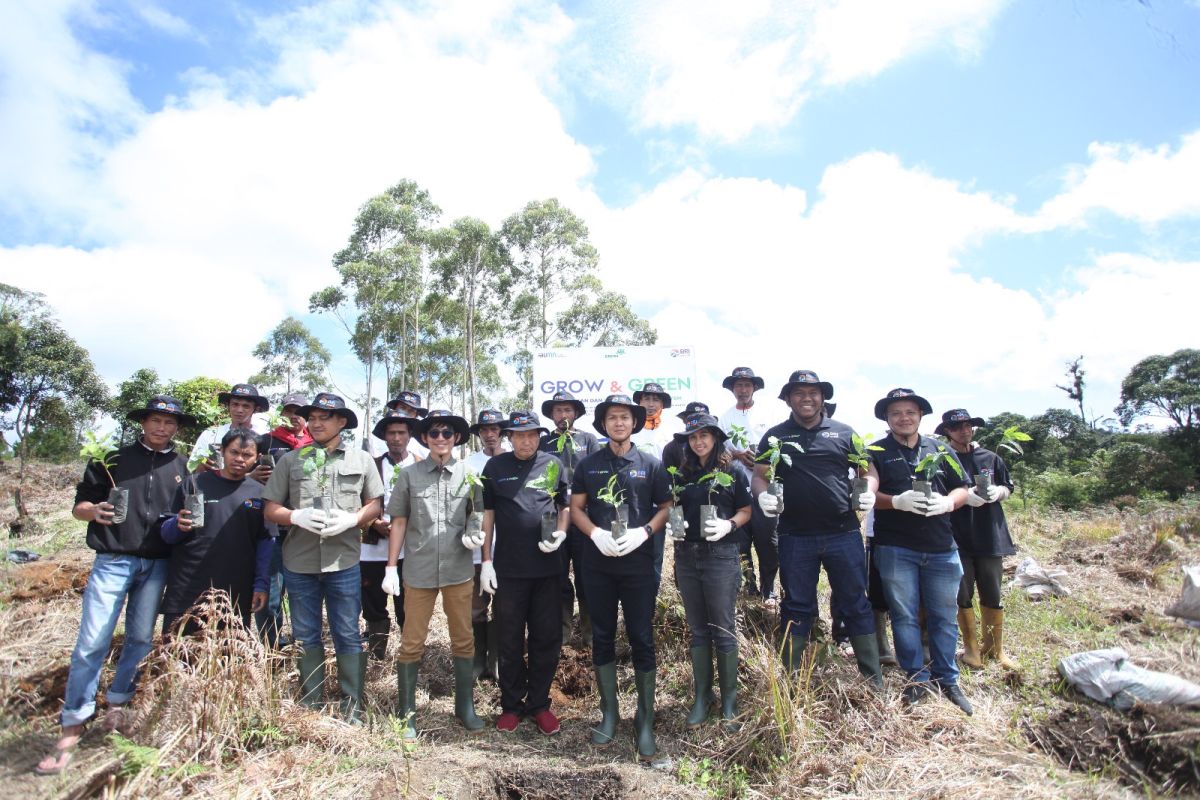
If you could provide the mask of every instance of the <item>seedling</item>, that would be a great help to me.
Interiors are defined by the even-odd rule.
[[[1032,436],[1020,430],[1018,425],[1013,425],[1006,429],[1003,433],[1001,440],[998,445],[999,449],[1003,449],[1017,456],[1024,456],[1023,448],[1020,443],[1032,441]]]
[[[603,488],[597,491],[597,499],[613,507],[615,514],[611,532],[616,536],[624,534],[628,521],[628,509],[625,504],[625,490],[618,485],[618,475],[614,473]]]
[[[326,470],[327,454],[324,449],[309,445],[300,451],[300,458],[303,471],[306,476],[314,478],[318,488],[318,497],[313,498],[313,507],[322,510],[327,510],[332,503],[327,491],[329,476]]]
[[[731,473],[721,470],[715,470],[697,479],[697,483],[707,486],[707,497],[708,503],[700,507],[700,525],[703,532],[708,521],[717,518],[717,509],[713,501],[713,495],[725,487],[732,486],[734,479]]]
[[[865,475],[873,459],[872,452],[877,451],[883,451],[883,447],[866,443],[875,437],[871,433],[864,437],[852,432],[851,440],[852,450],[848,455],[849,462],[855,469],[856,475],[852,482],[851,493],[851,508],[857,510],[861,496],[869,489]]]
[[[681,483],[682,477],[682,472],[675,466],[668,466],[667,471],[671,478],[670,492],[674,504],[678,504],[682,493],[688,484],[686,483]]]
[[[686,535],[684,510],[680,504],[680,496],[688,484],[680,482],[682,478],[682,473],[676,466],[668,466],[667,471],[671,478],[670,490],[673,502],[670,508],[668,521],[671,528],[671,537],[675,540],[683,540]]]
[[[111,470],[115,465],[113,458],[117,452],[116,439],[111,436],[101,440],[94,432],[88,431],[85,435],[85,441],[80,451],[80,455],[100,465],[109,479],[111,486],[107,502],[113,506],[113,514],[112,521],[115,525],[125,521],[128,512],[129,490],[125,488],[117,486]]]
[[[267,423],[270,430],[274,430],[280,427],[291,429],[292,424],[289,418],[283,415],[283,406],[279,406],[270,410],[268,417]]]
[[[560,455],[566,452],[573,453],[577,451],[577,445],[574,438],[568,430],[563,430],[558,433],[555,440],[555,452]]]
[[[399,464],[393,466],[392,474],[389,479],[389,485],[394,487],[402,470],[403,470],[404,466]]]
[[[750,449],[750,443],[747,431],[745,427],[732,424],[730,432],[730,440],[734,448],[741,450],[746,450]]]
[[[961,478],[965,477],[963,471],[956,458],[951,455],[945,446],[939,444],[937,452],[927,454],[916,464],[913,489],[925,494],[927,497],[932,496],[932,485],[940,466],[944,461]]]
[[[560,472],[560,464],[558,460],[552,458],[547,465],[544,473],[538,478],[527,482],[526,487],[545,493],[553,502],[558,494],[558,484]],[[557,519],[558,515],[556,511],[552,510],[542,514],[541,521],[541,539],[548,542],[553,539],[553,534],[557,529]]]
[[[768,438],[768,448],[754,460],[767,463],[767,470],[768,492],[777,498],[777,511],[782,514],[784,500],[782,483],[776,480],[776,472],[780,463],[791,466],[791,455],[783,451],[783,446],[787,445],[801,453],[805,452],[799,444],[792,442],[783,442],[776,437],[772,436]]]
[[[456,489],[455,494],[461,497],[460,493],[465,486],[469,495],[469,503],[472,510],[468,515],[466,532],[473,537],[477,536],[482,529],[483,512],[473,510],[477,507],[482,507],[482,490],[484,478],[480,475],[468,469],[464,474],[463,480]]]

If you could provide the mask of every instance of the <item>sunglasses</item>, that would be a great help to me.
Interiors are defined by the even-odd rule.
[[[438,428],[430,430],[426,434],[427,438],[437,439],[441,438],[448,439],[456,438],[456,434],[453,430],[444,428]]]

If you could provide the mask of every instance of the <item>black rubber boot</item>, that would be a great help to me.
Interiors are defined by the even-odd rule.
[[[646,761],[652,760],[657,752],[653,729],[655,716],[654,709],[656,678],[656,670],[650,670],[645,672],[635,671],[635,685],[637,693],[637,709],[634,720],[634,727],[639,759]]]
[[[314,709],[320,709],[323,704],[323,699],[325,675],[324,663],[325,657],[323,650],[304,650],[297,659],[300,678],[300,701],[304,706]]]
[[[598,692],[600,696],[600,707],[602,718],[598,725],[593,729],[591,740],[594,745],[607,746],[613,742],[619,717],[619,707],[617,697],[617,688],[616,669],[615,662],[606,665],[595,667],[595,672]]]
[[[942,685],[938,685],[944,697],[958,707],[968,716],[973,716],[973,709],[971,704],[957,684],[953,684],[948,686]]]
[[[371,621],[367,623],[368,645],[371,659],[381,661],[385,659],[388,646],[391,622],[386,620]]]
[[[721,696],[721,717],[727,722],[733,720],[738,716],[737,703],[738,677],[738,652],[736,648],[727,652],[717,651],[716,660]]]
[[[849,637],[851,643],[859,671],[864,677],[868,678],[877,690],[882,690],[884,685],[877,640],[875,633]]]
[[[687,727],[696,727],[701,725],[707,720],[710,707],[714,704],[716,699],[712,691],[713,667],[712,650],[709,645],[690,648],[694,685],[694,698],[692,707],[686,721]]]
[[[340,706],[344,721],[352,725],[362,725],[363,692],[368,654],[363,652],[336,655],[337,675],[339,687],[342,696]]]
[[[398,715],[404,723],[402,738],[407,740],[416,739],[418,734],[415,724],[415,695],[417,683],[419,663],[397,663],[398,693]]]
[[[498,625],[495,619],[486,622],[486,653],[482,677],[488,678],[494,681],[498,681],[498,654],[499,650],[498,633]]]
[[[798,635],[785,634],[781,648],[781,658],[783,666],[790,676],[798,672],[801,666],[806,648],[808,643],[806,638]]]
[[[474,653],[472,668],[472,675],[474,680],[479,680],[482,676],[485,670],[487,657],[487,622],[473,623]]]
[[[888,634],[889,616],[887,612],[875,610],[873,613],[876,630],[876,637],[881,665],[897,666],[898,662],[893,649],[891,638]]]
[[[474,706],[474,683],[472,659],[461,657],[453,657],[455,680],[455,694],[454,698],[455,714],[468,732],[475,733],[480,732],[485,728],[485,723],[476,714]]]

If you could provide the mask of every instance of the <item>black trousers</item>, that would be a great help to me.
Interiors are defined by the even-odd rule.
[[[876,564],[873,540],[868,538],[866,548],[868,575],[867,579],[868,599],[874,611],[885,613],[889,611],[883,591],[882,581]]]
[[[549,691],[557,669],[562,641],[560,575],[536,578],[497,577],[498,586],[493,601],[493,611],[498,628],[499,650],[498,669],[502,711],[528,716],[550,708]]]
[[[615,643],[619,607],[623,614],[627,636],[631,647],[635,671],[647,672],[656,669],[655,645],[652,627],[659,581],[651,570],[644,574],[627,575],[606,573],[591,569],[583,574],[591,617],[593,640],[593,664],[603,666],[616,661]]]
[[[762,511],[756,501],[752,505],[752,514],[750,522],[741,529],[744,533],[744,537],[739,543],[739,551],[742,557],[743,573],[747,590],[759,594],[766,599],[775,595],[775,585],[779,567],[777,519],[768,517]],[[757,576],[755,568],[755,555],[757,555]]]
[[[963,553],[960,549],[959,554],[963,569],[963,577],[961,581],[958,596],[958,604],[960,608],[972,608],[974,591],[977,587],[981,606],[994,609],[1002,609],[1001,599],[1003,571],[1003,556],[973,556]]]
[[[385,572],[386,562],[378,561],[360,561],[362,618],[368,622],[388,621],[387,601],[388,595],[381,589]],[[403,628],[405,618],[404,609],[403,558],[397,561],[397,570],[400,577],[400,594],[392,598],[397,628]]]
[[[584,595],[584,588],[580,577],[582,573],[582,556],[584,547],[590,546],[588,537],[580,531],[572,524],[568,529],[566,539],[560,549],[562,560],[561,583],[561,603],[563,608],[573,607],[576,596],[582,609],[587,607]],[[574,570],[574,582],[572,582],[571,575],[572,565]]]

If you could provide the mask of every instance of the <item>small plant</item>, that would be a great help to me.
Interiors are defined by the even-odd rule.
[[[732,485],[734,480],[733,475],[723,470],[715,470],[697,479],[697,483],[708,485],[707,493],[709,505],[713,505],[712,496],[723,488]]]
[[[681,483],[682,477],[682,472],[675,466],[668,466],[667,471],[671,478],[670,492],[672,496],[673,503],[678,504],[682,493],[688,484],[686,483]]]
[[[804,453],[803,449],[799,444],[792,442],[784,442],[772,435],[768,440],[768,448],[754,460],[767,463],[767,483],[775,483],[778,466],[780,462],[788,466],[791,466],[791,456],[782,450],[785,445],[793,448],[799,452]]]
[[[616,508],[624,503],[624,489],[618,486],[618,474],[613,474],[610,478],[605,486],[597,492],[597,499]]]
[[[113,487],[117,486],[110,470],[115,466],[113,458],[117,450],[116,438],[110,435],[101,440],[93,431],[86,431],[84,443],[80,450],[80,456],[95,462],[103,468]]]
[[[404,465],[398,464],[393,466],[392,473],[389,479],[389,486],[394,486],[397,481],[400,474],[404,467]]]
[[[746,450],[750,449],[750,442],[748,437],[748,433],[745,427],[737,425],[732,425],[730,432],[730,441],[735,448],[741,450]]]
[[[560,463],[556,460],[552,458],[547,465],[544,473],[539,477],[526,483],[526,487],[544,492],[553,500],[557,497],[558,491],[558,485],[560,470]]]
[[[1021,443],[1032,441],[1032,436],[1020,430],[1018,425],[1014,425],[1004,430],[1001,440],[998,445],[999,449],[1005,450],[1017,456],[1023,456],[1024,452]]]
[[[327,454],[324,448],[315,447],[310,445],[303,448],[300,452],[301,465],[305,475],[309,477],[314,477],[321,496],[325,495],[329,478],[326,468]]]
[[[555,440],[555,452],[560,455],[566,452],[573,453],[577,451],[577,445],[571,433],[567,430],[563,430],[558,433]]]
[[[468,491],[473,494],[478,490],[482,490],[484,477],[472,471],[467,470],[462,481],[456,489],[455,494],[459,494],[464,487],[468,487]]]
[[[956,458],[951,455],[944,445],[939,445],[936,453],[928,453],[919,461],[915,468],[915,473],[926,481],[931,483],[934,479],[939,467],[944,461],[960,478],[964,478],[964,473]]]
[[[852,445],[852,452],[848,454],[849,463],[860,473],[865,473],[868,469],[873,458],[870,453],[884,450],[881,446],[866,443],[875,437],[871,433],[865,437],[853,432],[851,439]]]
[[[186,469],[190,473],[194,473],[199,467],[210,464],[210,453],[205,453],[201,451],[197,451],[189,458]]]
[[[280,427],[291,430],[292,424],[289,418],[283,415],[283,406],[279,406],[270,410],[268,417],[267,423],[270,430],[274,430]]]

